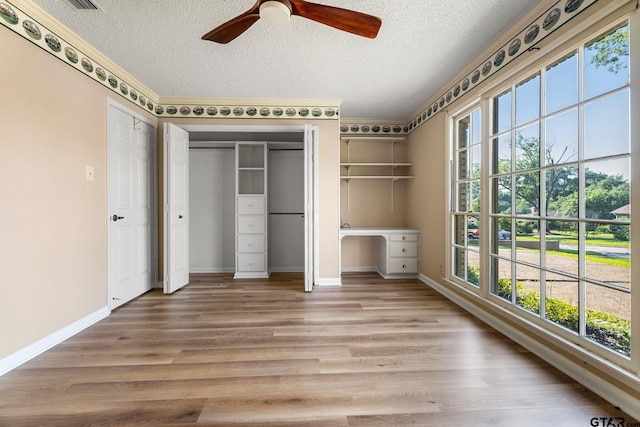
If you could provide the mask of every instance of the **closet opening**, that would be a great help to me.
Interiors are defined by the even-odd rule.
[[[189,133],[189,273],[233,273],[236,278],[268,277],[271,272],[305,272],[305,291],[312,291],[314,265],[312,208],[315,197],[315,184],[308,181],[313,178],[313,155],[315,129],[310,142],[308,127],[300,126],[247,126],[243,127],[184,125],[183,129]]]

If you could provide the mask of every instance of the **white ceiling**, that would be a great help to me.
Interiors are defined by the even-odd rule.
[[[259,21],[240,37],[226,45],[201,40],[201,36],[213,28],[251,8],[256,0],[92,0],[103,10],[97,11],[76,10],[63,0],[32,0],[161,97],[315,99],[343,99],[341,114],[343,118],[405,120],[493,41],[536,4],[533,0],[319,0],[315,2],[369,13],[382,18],[382,26],[377,38],[373,40],[356,36],[295,16],[286,28],[272,29]]]

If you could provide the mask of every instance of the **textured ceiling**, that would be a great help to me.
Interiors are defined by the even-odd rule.
[[[97,11],[75,10],[64,0],[32,0],[161,97],[342,99],[342,118],[404,120],[516,21],[537,3],[531,0],[322,0],[316,2],[369,13],[382,18],[382,27],[376,39],[362,38],[295,16],[285,28],[271,29],[259,21],[240,37],[225,46],[201,40],[201,36],[218,25],[246,11],[254,5],[255,0],[92,0],[103,10]]]

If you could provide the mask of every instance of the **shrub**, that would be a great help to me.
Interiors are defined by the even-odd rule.
[[[630,342],[631,326],[630,322],[619,317],[608,313],[586,310],[586,335],[591,339],[617,352],[628,356],[630,352]],[[579,311],[578,307],[560,299],[552,298],[546,298],[546,319],[575,332],[579,331]],[[540,315],[540,294],[532,290],[524,289],[520,282],[516,280],[516,304],[521,307],[536,314]],[[507,278],[498,278],[496,293],[501,298],[511,301],[512,291],[512,281]],[[467,266],[467,276],[470,283],[479,285],[479,268],[474,266]]]
[[[630,229],[628,226],[622,225],[610,225],[610,230],[616,240],[625,241],[629,241],[630,239]]]

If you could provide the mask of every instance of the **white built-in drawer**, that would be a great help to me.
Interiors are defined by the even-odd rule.
[[[237,254],[237,262],[236,271],[243,272],[248,272],[265,271],[265,258],[264,254]]]
[[[237,203],[237,213],[241,215],[246,214],[264,214],[265,210],[264,196],[238,196]]]
[[[237,247],[239,253],[263,253],[265,250],[265,240],[263,234],[239,234],[238,237],[238,249]]]
[[[389,257],[417,257],[418,253],[418,242],[408,242],[395,242],[389,243]]]
[[[263,216],[249,215],[237,216],[238,226],[238,233],[256,234],[260,234],[264,233],[265,227],[265,217]]]
[[[412,258],[404,259],[398,258],[400,259],[389,259],[389,269],[388,273],[418,273],[418,262],[417,258]]]
[[[390,241],[418,241],[418,234],[416,233],[406,234],[396,233],[394,234],[390,234]]]

